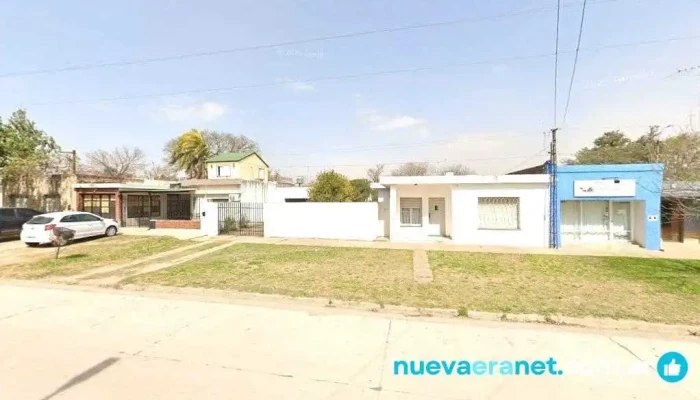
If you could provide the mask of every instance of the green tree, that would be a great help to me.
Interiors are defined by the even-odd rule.
[[[371,195],[372,195],[372,191],[369,180],[365,179],[354,179],[350,181],[350,183],[353,189],[353,194],[352,201],[357,202],[364,202],[369,200]]]
[[[27,118],[26,110],[20,109],[12,114],[5,123],[0,118],[0,178],[6,181],[14,181],[31,178],[47,168],[52,156],[60,149],[53,138],[38,128],[34,122]]]
[[[206,168],[205,164],[206,160],[211,154],[202,133],[193,129],[178,137],[170,148],[169,163],[186,172],[190,178],[201,179],[206,178]]]
[[[348,179],[343,175],[331,170],[322,172],[317,175],[314,183],[309,190],[309,200],[313,202],[348,202],[353,201],[354,195],[354,190],[352,185]]]

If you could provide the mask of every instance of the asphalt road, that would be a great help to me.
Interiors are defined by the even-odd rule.
[[[580,328],[394,316],[345,310],[284,305],[276,306],[248,305],[203,301],[167,295],[138,294],[105,290],[28,286],[0,281],[0,399],[362,399],[675,399],[700,399],[700,341],[691,337],[664,338],[652,334],[587,331]],[[484,360],[545,360],[553,356],[562,375],[521,376],[431,375],[414,376],[394,374],[394,361],[408,360]],[[672,384],[664,382],[655,372],[658,356],[670,350],[681,352],[689,361],[689,373],[683,381]]]

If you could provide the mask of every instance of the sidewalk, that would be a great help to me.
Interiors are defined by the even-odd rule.
[[[7,399],[169,399],[331,399],[340,400],[491,399],[659,399],[692,400],[700,397],[700,369],[691,366],[683,382],[666,384],[656,373],[658,357],[668,351],[681,352],[692,364],[700,358],[700,343],[689,337],[579,329],[546,325],[520,325],[511,323],[397,316],[321,307],[280,307],[195,300],[179,296],[67,287],[18,286],[0,282],[0,391]],[[395,374],[394,363],[399,360],[545,360],[553,356],[563,375],[523,376],[461,376],[455,373],[417,376]],[[576,368],[601,365],[621,367],[620,371],[641,367],[641,374],[610,374],[599,368],[577,375]]]
[[[611,244],[570,246],[560,249],[496,246],[487,246],[465,245],[448,242],[423,243],[415,242],[401,242],[379,241],[370,242],[346,240],[274,238],[235,236],[219,236],[215,240],[230,241],[241,243],[257,243],[289,245],[337,247],[346,247],[435,251],[453,251],[520,254],[567,255],[590,256],[607,256],[653,258],[686,259],[700,259],[700,245],[676,243],[664,243],[665,251],[649,251],[632,244]]]

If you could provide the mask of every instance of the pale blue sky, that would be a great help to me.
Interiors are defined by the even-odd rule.
[[[125,145],[142,147],[153,159],[160,159],[163,142],[191,128],[212,129],[247,135],[258,141],[267,160],[287,174],[311,174],[326,167],[357,176],[375,162],[430,161],[462,162],[482,173],[501,173],[529,159],[542,148],[543,134],[553,123],[552,87],[553,57],[547,57],[440,68],[425,71],[281,85],[216,92],[98,102],[102,98],[181,92],[371,72],[503,59],[552,53],[554,45],[554,9],[503,18],[228,54],[128,66],[0,78],[0,115],[7,117],[16,107],[25,107],[36,122],[66,149],[87,150]],[[40,69],[178,55],[463,18],[479,18],[556,5],[556,0],[487,1],[371,0],[122,1],[113,2],[4,0],[0,17],[0,75]],[[700,38],[581,53],[567,124],[560,133],[561,153],[570,153],[588,143],[608,126],[620,126],[634,136],[642,133],[646,124],[688,124],[689,113],[696,112],[700,98],[700,76],[665,78],[676,69],[700,64]],[[582,44],[584,50],[615,44],[700,35],[700,3],[694,0],[589,0]],[[575,48],[581,5],[576,2],[562,10],[560,47],[565,51]],[[560,58],[559,125],[563,111],[574,53],[566,52]]]

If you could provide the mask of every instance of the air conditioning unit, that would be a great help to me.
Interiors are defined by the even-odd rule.
[[[240,202],[241,196],[241,194],[239,193],[235,193],[233,194],[229,194],[229,202]]]

